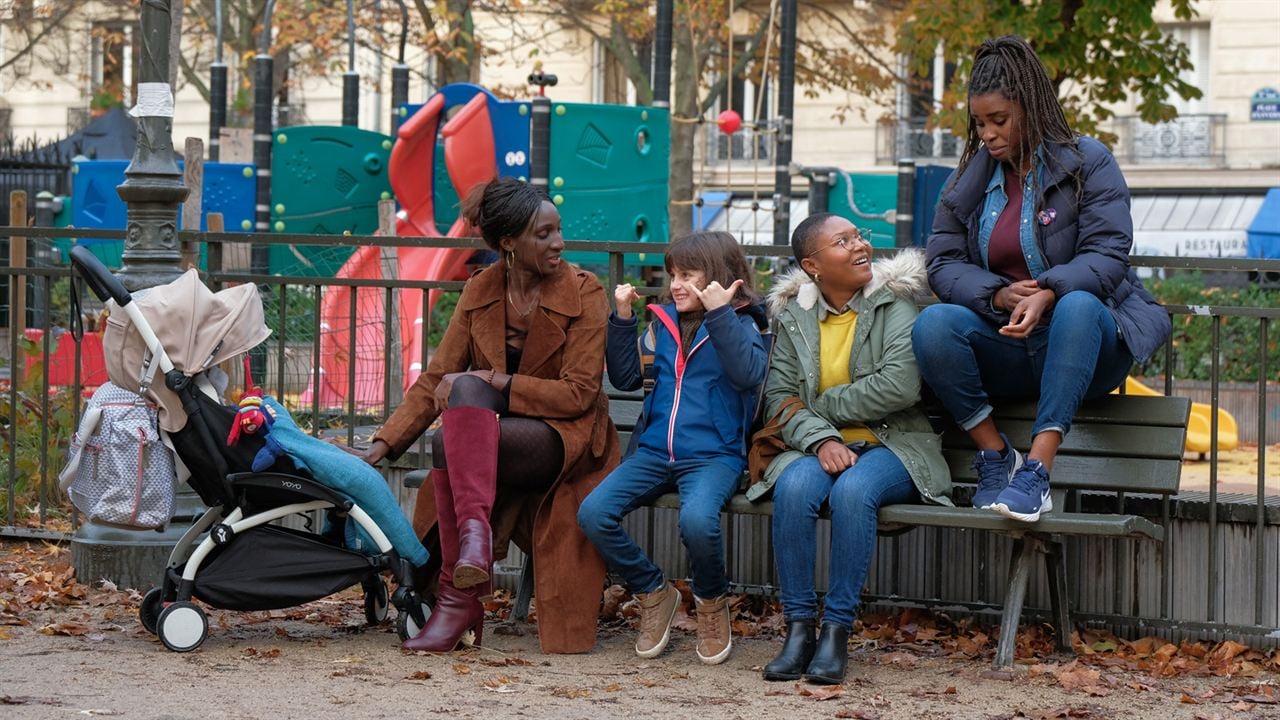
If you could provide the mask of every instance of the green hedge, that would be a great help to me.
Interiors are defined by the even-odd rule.
[[[1266,289],[1253,284],[1237,288],[1216,287],[1208,284],[1199,272],[1143,281],[1146,286],[1160,302],[1169,305],[1194,305],[1275,308],[1280,307],[1280,289]],[[1257,382],[1259,366],[1260,320],[1252,317],[1222,317],[1220,330],[1218,363],[1221,381]],[[1180,379],[1209,380],[1212,372],[1212,318],[1207,316],[1179,314],[1173,317],[1174,376]],[[1280,322],[1271,321],[1268,325],[1266,359],[1268,380],[1280,378]],[[1165,354],[1162,348],[1153,359],[1134,373],[1149,377],[1165,373]]]

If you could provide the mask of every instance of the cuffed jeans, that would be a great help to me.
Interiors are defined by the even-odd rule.
[[[825,501],[830,505],[831,530],[828,589],[822,621],[852,629],[862,588],[866,581],[877,538],[878,510],[884,505],[918,500],[918,493],[904,465],[888,447],[876,446],[864,451],[853,466],[834,477],[822,469],[816,456],[807,455],[784,468],[773,490],[774,502],[772,536],[784,615],[787,621],[817,619],[815,580],[818,516]]]
[[[636,593],[652,592],[663,585],[664,575],[621,526],[622,518],[664,493],[676,490],[680,495],[679,526],[682,541],[688,553],[694,594],[703,599],[716,598],[728,592],[720,518],[722,509],[739,487],[742,470],[720,462],[703,460],[681,460],[673,463],[640,450],[623,462],[592,491],[579,507],[578,516],[579,525],[613,570],[621,576],[629,590]]]
[[[1093,294],[1077,290],[1062,297],[1056,302],[1048,326],[1037,327],[1025,340],[1000,335],[997,327],[965,306],[939,303],[923,309],[913,327],[912,340],[921,375],[962,429],[972,430],[992,413],[989,397],[1038,398],[1037,414],[1031,435],[1053,429],[1065,436],[1081,400],[1102,396],[1120,385],[1134,361],[1118,333],[1115,321],[1107,307]]]

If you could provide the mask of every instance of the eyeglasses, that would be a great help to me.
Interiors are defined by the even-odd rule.
[[[871,244],[871,232],[855,228],[851,231],[839,236],[831,243],[812,251],[806,255],[806,258],[811,257],[824,250],[837,246],[842,250],[846,251],[850,251],[858,244]]]

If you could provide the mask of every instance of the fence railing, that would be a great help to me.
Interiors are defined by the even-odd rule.
[[[1118,116],[1111,122],[1111,129],[1119,137],[1114,149],[1117,159],[1123,164],[1169,164],[1220,165],[1225,163],[1225,138],[1226,114],[1187,114],[1163,123],[1149,123],[1136,116]]]
[[[1071,589],[1073,609],[1081,619],[1132,632],[1153,630],[1170,636],[1237,637],[1259,644],[1275,643],[1280,619],[1280,478],[1267,476],[1267,445],[1280,440],[1268,427],[1269,414],[1280,411],[1280,369],[1268,356],[1279,340],[1280,307],[1168,306],[1176,325],[1191,324],[1211,339],[1209,402],[1216,425],[1224,363],[1246,361],[1256,364],[1254,416],[1238,418],[1257,427],[1256,472],[1245,478],[1237,471],[1230,493],[1219,489],[1224,464],[1215,443],[1208,454],[1207,482],[1189,483],[1172,499],[1128,495],[1099,508],[1100,499],[1082,495],[1079,506],[1100,511],[1136,513],[1158,520],[1167,530],[1162,545],[1122,540],[1073,540],[1068,562],[1090,570],[1077,576],[1098,579],[1092,584]],[[261,236],[184,232],[182,237],[209,244],[209,284],[252,283],[259,285],[272,335],[256,353],[259,385],[282,398],[311,430],[359,443],[395,406],[405,369],[396,331],[401,293],[418,293],[408,310],[422,317],[419,353],[424,367],[443,320],[427,308],[426,294],[436,291],[440,308],[455,298],[463,283],[412,279],[377,280],[257,274],[221,270],[224,245],[265,241]],[[20,332],[10,328],[0,349],[7,357],[7,379],[0,369],[0,404],[4,409],[0,536],[66,538],[79,520],[57,489],[55,479],[83,402],[83,347],[57,326],[67,321],[46,312],[41,326]],[[985,610],[998,606],[1009,549],[1000,537],[968,531],[923,529],[881,542],[868,589],[870,599]],[[767,519],[735,517],[728,520],[730,575],[745,588],[770,591],[775,585]],[[630,526],[638,541],[672,574],[686,572],[671,511],[638,512]],[[273,235],[264,242],[297,245],[372,245],[382,247],[481,248],[473,239]],[[566,252],[589,252],[609,258],[598,273],[608,288],[628,277],[624,260],[646,252],[650,265],[659,262],[654,243],[572,243]],[[1134,257],[1134,266],[1180,270],[1280,272],[1280,260]],[[338,406],[327,402],[320,391],[326,358],[347,356],[345,387],[381,386],[368,403],[349,390]],[[66,267],[0,269],[5,278],[44,278],[37,302],[62,307],[58,293],[71,293]],[[428,463],[429,449],[422,442],[386,473],[407,511],[414,495],[398,483],[409,467]],[[317,310],[333,292],[345,303],[339,344]],[[1221,357],[1225,329],[1252,327],[1256,345],[1237,349],[1239,357]],[[21,234],[33,242],[48,242],[69,232],[65,229],[0,227],[0,239]],[[791,255],[787,246],[750,246],[760,268]],[[1178,385],[1173,341],[1162,352],[1166,394]],[[122,239],[123,232],[75,230],[81,238]],[[361,345],[359,330],[384,329],[372,345]],[[1047,607],[1046,588],[1032,585],[1031,602]],[[373,377],[359,377],[354,359],[363,356]],[[92,309],[96,301],[82,292],[81,308]],[[242,382],[232,367],[232,388]]]

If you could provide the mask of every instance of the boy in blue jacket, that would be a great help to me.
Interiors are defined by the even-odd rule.
[[[750,266],[733,236],[723,232],[700,232],[675,240],[665,256],[670,304],[648,306],[656,318],[647,335],[653,337],[653,390],[646,396],[629,455],[581,504],[577,521],[613,570],[637,596],[641,615],[636,651],[641,658],[657,657],[666,647],[680,594],[620,525],[626,515],[661,494],[674,490],[680,494],[679,533],[689,555],[697,618],[697,657],[706,664],[719,664],[729,656],[732,645],[720,512],[737,489],[746,464],[747,442],[759,391],[767,373],[768,354],[762,330],[768,323],[752,287]],[[609,381],[620,390],[637,390],[645,379],[631,304],[640,298],[630,284],[615,288],[616,311],[610,318],[606,356]]]

